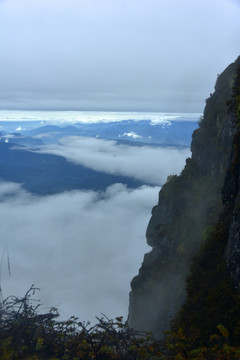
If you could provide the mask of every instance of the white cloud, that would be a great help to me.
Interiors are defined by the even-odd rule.
[[[20,192],[21,188],[21,186],[20,185],[16,183],[12,183],[0,182],[0,201],[1,201],[3,197],[8,196],[14,196],[19,195],[18,193]],[[23,193],[23,190],[22,191]]]
[[[143,137],[139,135],[134,132],[126,132],[121,135],[119,135],[119,137],[123,136],[122,137],[126,136],[134,139],[139,139]]]
[[[130,290],[130,281],[137,273],[144,255],[149,249],[146,244],[145,233],[152,206],[157,202],[159,188],[146,186],[131,191],[121,184],[116,184],[110,187],[103,193],[75,191],[44,197],[36,197],[22,190],[18,184],[0,183],[1,250],[3,259],[1,271],[1,285],[4,297],[10,294],[23,295],[33,283],[41,289],[39,296],[45,310],[50,306],[55,306],[59,308],[64,318],[74,314],[79,316],[81,320],[94,320],[95,315],[99,316],[102,312],[111,317],[122,315],[126,316],[128,308],[128,294]],[[9,255],[11,268],[11,276],[8,275],[6,251]]]
[[[32,136],[34,137],[32,138],[38,139],[47,138],[51,138],[55,135],[59,134],[59,132],[50,132],[48,133],[44,133]]]
[[[1,136],[5,138],[5,139],[9,139],[14,138],[14,135],[10,134],[6,134],[6,135]]]
[[[117,142],[93,138],[79,137],[66,137],[61,140],[59,144],[55,145],[43,146],[39,148],[38,152],[59,155],[74,163],[83,165],[98,171],[105,172],[111,174],[115,174],[133,177],[139,180],[156,185],[160,185],[164,183],[169,174],[178,173],[184,168],[185,160],[190,154],[190,150],[186,149],[182,150],[173,147],[163,148],[162,147],[134,146],[118,145]]]

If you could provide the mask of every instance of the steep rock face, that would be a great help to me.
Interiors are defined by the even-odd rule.
[[[192,157],[186,161],[186,165],[180,176],[171,176],[160,192],[158,204],[153,208],[152,215],[146,232],[147,242],[152,248],[151,252],[145,255],[138,275],[132,280],[131,287],[129,310],[129,325],[135,329],[151,331],[158,337],[162,337],[162,332],[168,329],[172,318],[180,308],[185,299],[185,281],[189,271],[191,261],[198,251],[202,243],[217,221],[220,212],[222,208],[222,200],[221,191],[229,164],[230,157],[236,157],[232,148],[233,136],[236,132],[236,110],[229,111],[227,101],[232,100],[232,89],[237,68],[240,64],[240,57],[217,78],[215,91],[206,102],[203,118],[199,125],[199,129],[194,132],[191,148],[192,152]],[[240,250],[237,260],[235,260],[237,242],[230,239],[227,254],[227,261],[236,278],[240,281]],[[239,227],[232,225],[232,238],[239,237]],[[233,187],[237,187],[238,181],[235,176],[231,181]],[[235,217],[240,216],[236,211]],[[225,185],[225,194],[228,189]],[[240,248],[240,240],[237,248]]]
[[[235,288],[239,290],[240,284],[240,191],[239,187],[240,181],[240,66],[239,66],[236,73],[236,77],[233,90],[233,97],[230,105],[231,111],[234,115],[234,132],[230,162],[230,165],[227,171],[222,193],[223,195],[223,201],[226,209],[232,209],[232,217],[230,221],[230,227],[228,241],[226,251],[226,262],[234,282]]]
[[[220,213],[216,224],[207,235],[199,251],[192,262],[190,269],[190,273],[187,277],[186,284],[186,299],[175,317],[171,325],[171,334],[174,339],[180,328],[182,336],[188,339],[188,345],[192,348],[208,346],[212,347],[212,335],[217,333],[220,325],[226,329],[228,338],[229,345],[238,346],[240,341],[240,221],[240,195],[239,190],[240,168],[240,67],[238,59],[238,66],[236,70],[232,94],[232,98],[228,103],[228,129],[231,134],[231,153],[226,173],[222,190],[222,204]],[[219,358],[218,355],[213,358]]]

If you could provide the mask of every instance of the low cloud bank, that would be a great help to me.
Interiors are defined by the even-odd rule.
[[[135,146],[119,145],[116,141],[112,141],[92,138],[80,137],[66,137],[61,140],[59,144],[40,147],[38,152],[42,153],[59,155],[74,163],[86,166],[94,170],[117,175],[129,176],[142,181],[155,185],[161,185],[165,183],[166,179],[169,174],[178,174],[183,168],[185,163],[185,159],[190,156],[190,149],[180,149],[172,147],[164,147]]]
[[[112,318],[118,315],[127,315],[128,305],[128,296],[130,289],[130,281],[137,273],[144,255],[150,248],[146,245],[145,232],[152,206],[157,203],[157,199],[159,188],[145,186],[131,191],[121,184],[112,185],[103,193],[76,191],[67,192],[51,196],[41,197],[33,196],[22,189],[20,185],[11,183],[0,183],[1,250],[2,254],[1,271],[1,286],[4,297],[11,294],[22,296],[32,283],[41,289],[40,296],[44,311],[51,306],[56,306],[60,311],[63,319],[73,314],[84,320],[94,321],[96,315],[99,316],[103,313]],[[8,255],[10,260],[11,274],[9,276],[7,260]]]

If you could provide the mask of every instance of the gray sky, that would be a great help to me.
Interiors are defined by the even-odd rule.
[[[70,0],[0,0],[0,109],[110,110],[133,111],[191,111],[202,112],[205,100],[213,90],[216,76],[240,54],[240,1],[228,0]]]

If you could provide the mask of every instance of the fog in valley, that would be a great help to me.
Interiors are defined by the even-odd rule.
[[[186,158],[190,156],[190,152],[189,148],[179,149],[175,147],[164,147],[136,146],[118,145],[116,141],[109,141],[100,139],[81,137],[70,137],[64,138],[57,144],[45,146],[41,147],[37,152],[48,154],[52,154],[62,156],[73,163],[83,165],[97,171],[118,175],[128,176],[151,184],[161,186],[166,180],[168,175],[178,173],[182,170]]]
[[[114,184],[103,193],[75,191],[44,197],[36,197],[24,191],[19,185],[8,183],[0,183],[1,204],[0,202],[2,259],[1,266],[1,285],[4,297],[11,294],[22,295],[33,283],[42,290],[39,295],[45,309],[50,306],[56,306],[64,318],[74,314],[79,316],[83,320],[94,320],[94,316],[103,313],[109,316],[127,315],[128,295],[131,279],[137,272],[143,258],[143,254],[149,250],[146,244],[144,236],[152,205],[157,201],[158,187],[144,187],[134,190],[128,190],[123,184]],[[8,255],[10,262],[10,277],[8,271],[7,260]]]
[[[66,157],[70,161],[79,163],[104,172],[123,174],[143,180],[150,179],[154,186],[143,186],[136,189],[129,189],[123,184],[115,184],[100,192],[75,190],[48,196],[37,196],[26,192],[20,184],[5,182],[0,182],[1,252],[1,285],[3,297],[13,294],[19,296],[24,294],[32,284],[40,288],[40,293],[36,295],[41,301],[43,311],[53,306],[58,308],[62,317],[66,318],[74,314],[82,320],[93,320],[104,312],[109,318],[121,315],[127,316],[130,281],[138,273],[144,254],[150,250],[146,243],[145,236],[146,228],[151,215],[151,209],[157,202],[160,187],[154,185],[163,183],[169,174],[180,172],[190,151],[173,148],[157,148],[120,145],[113,141],[76,137],[63,138],[60,144],[42,147],[42,152],[52,153]],[[7,266],[9,257],[10,270]]]

